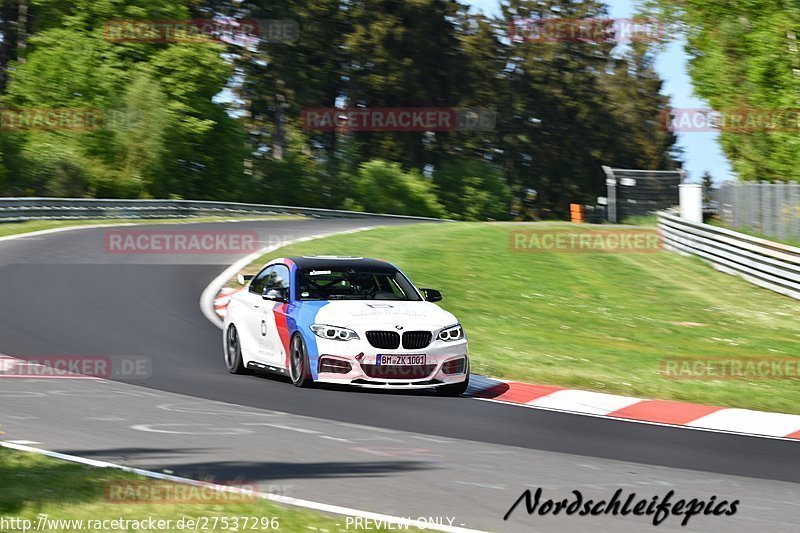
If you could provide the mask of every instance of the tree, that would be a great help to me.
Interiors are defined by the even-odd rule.
[[[703,195],[703,202],[706,206],[708,204],[712,201],[713,183],[713,178],[709,171],[705,171],[703,174],[701,179]]]
[[[536,200],[542,213],[560,217],[566,216],[569,203],[591,201],[605,189],[601,165],[644,168],[672,168],[676,163],[669,150],[676,139],[657,130],[661,113],[666,109],[666,99],[655,94],[661,83],[652,67],[652,59],[644,47],[635,47],[621,60],[615,50],[613,28],[604,5],[600,2],[511,0],[501,5],[505,26],[521,19],[578,19],[605,20],[598,28],[597,37],[588,42],[580,39],[525,39],[524,34],[510,42],[506,52],[506,66],[500,79],[505,80],[508,113],[498,125],[501,142],[503,167],[511,185],[522,195],[529,188],[539,192]]]
[[[648,4],[652,14],[672,23],[675,29],[683,31],[687,39],[686,51],[690,58],[689,71],[696,93],[724,116],[747,115],[759,119],[778,117],[778,127],[723,128],[720,137],[721,145],[739,178],[745,180],[800,180],[800,138],[797,134],[796,110],[800,93],[800,48],[797,41],[797,32],[800,25],[800,3],[777,0],[751,0],[744,2],[705,0],[650,0]]]
[[[242,192],[243,138],[239,125],[213,99],[226,84],[232,68],[221,55],[225,47],[206,38],[184,42],[121,42],[109,40],[106,26],[109,21],[128,19],[188,19],[189,11],[180,0],[132,0],[116,2],[77,1],[69,3],[38,0],[35,20],[48,19],[33,25],[40,30],[31,38],[25,62],[14,62],[4,102],[15,108],[45,109],[68,108],[90,111],[104,116],[103,127],[67,131],[18,133],[18,169],[9,186],[38,193],[134,197],[167,196],[234,199]]]

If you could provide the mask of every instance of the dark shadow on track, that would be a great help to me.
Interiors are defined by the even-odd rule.
[[[272,462],[217,461],[176,465],[171,464],[157,465],[150,469],[157,471],[169,469],[179,476],[206,481],[213,480],[226,480],[271,481],[287,479],[313,479],[385,477],[406,472],[433,469],[432,463],[413,461],[336,462],[298,463]]]

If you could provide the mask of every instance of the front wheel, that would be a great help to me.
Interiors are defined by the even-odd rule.
[[[225,362],[229,372],[233,374],[244,374],[248,373],[247,369],[244,364],[237,329],[232,323],[226,332],[225,355]]]
[[[296,387],[309,387],[314,383],[311,374],[305,342],[300,334],[296,334],[293,338],[291,343],[290,358],[290,376],[293,383]]]
[[[459,396],[465,393],[468,388],[470,375],[469,372],[469,365],[467,362],[466,375],[465,380],[462,382],[446,385],[436,387],[436,391],[441,395],[451,397]]]

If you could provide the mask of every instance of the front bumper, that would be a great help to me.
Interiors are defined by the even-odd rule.
[[[450,342],[435,340],[427,347],[419,350],[374,348],[366,340],[352,341],[336,341],[317,338],[318,357],[314,370],[315,380],[319,382],[377,388],[400,389],[428,388],[463,382],[467,378],[468,368],[468,343],[466,339]],[[389,366],[378,364],[377,355],[425,355],[425,365],[409,365]],[[330,371],[335,367],[337,371]]]

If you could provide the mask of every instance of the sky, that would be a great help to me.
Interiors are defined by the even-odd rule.
[[[688,182],[700,182],[700,178],[705,171],[709,171],[717,183],[730,179],[735,179],[729,163],[718,142],[718,132],[678,132],[678,144],[683,149],[684,167],[688,173]],[[665,82],[661,92],[670,96],[672,108],[708,108],[707,104],[694,96],[691,82],[687,72],[688,57],[684,51],[685,42],[682,38],[673,42],[656,58],[656,70]],[[636,0],[604,0],[609,7],[609,17],[614,18],[629,18],[634,14],[636,7]],[[498,0],[464,0],[470,5],[489,15],[499,14]]]

